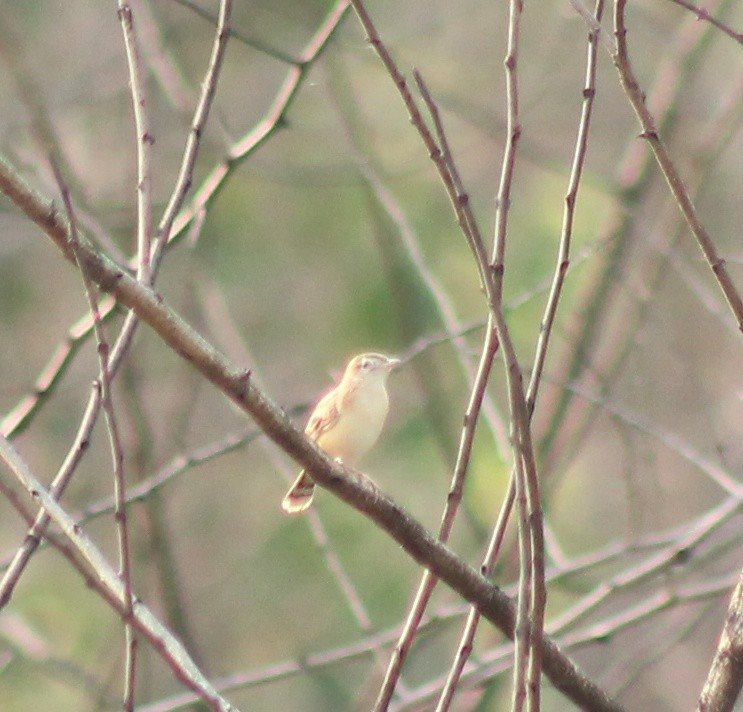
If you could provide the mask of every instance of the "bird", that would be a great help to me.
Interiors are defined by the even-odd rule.
[[[386,386],[390,372],[401,363],[400,359],[377,353],[362,353],[352,358],[348,363],[340,382],[319,400],[307,422],[304,433],[331,457],[347,465],[354,465],[367,453],[378,439],[388,412],[389,402]],[[281,508],[285,514],[292,515],[302,513],[312,504],[316,485],[306,470],[302,470],[282,501]]]

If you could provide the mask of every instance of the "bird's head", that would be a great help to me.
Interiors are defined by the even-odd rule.
[[[358,378],[362,378],[369,374],[383,375],[385,377],[396,367],[401,363],[400,359],[377,353],[366,353],[355,356],[349,363],[344,377]]]

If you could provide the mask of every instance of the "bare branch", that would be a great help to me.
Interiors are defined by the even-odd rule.
[[[640,87],[632,68],[628,52],[625,13],[626,0],[615,0],[614,24],[617,41],[617,49],[613,57],[622,85],[642,127],[640,138],[647,140],[679,208],[696,239],[721,289],[736,320],[739,330],[743,332],[743,299],[728,272],[724,260],[718,253],[714,243],[700,220],[686,187],[656,127],[655,121],[647,106],[644,93]]]
[[[63,553],[93,589],[97,591],[122,618],[129,621],[154,647],[180,680],[191,689],[216,712],[236,712],[235,708],[218,693],[200,671],[178,640],[172,636],[144,604],[136,599],[130,611],[127,604],[124,584],[100,551],[61,507],[33,474],[24,461],[8,441],[0,436],[0,457],[34,500],[63,531],[71,546],[48,533],[44,534],[54,546]],[[6,496],[27,521],[32,521],[33,516],[26,506],[13,496],[12,483],[8,481],[9,476],[0,469],[0,486]]]
[[[118,535],[120,574],[124,587],[125,619],[125,630],[126,642],[123,708],[128,712],[133,712],[135,699],[136,681],[137,642],[130,622],[133,606],[131,551],[128,522],[125,503],[126,491],[123,450],[111,390],[111,373],[109,365],[110,346],[101,321],[95,285],[88,275],[80,253],[80,244],[75,216],[69,191],[56,163],[52,161],[53,170],[60,189],[69,221],[69,238],[84,285],[94,323],[100,372],[100,403],[104,412],[111,451],[116,507],[116,527]],[[137,275],[142,280],[148,270]]]
[[[707,21],[713,26],[720,30],[739,44],[743,45],[743,33],[735,31],[730,27],[710,14],[709,10],[702,8],[687,0],[669,0],[672,2],[694,13],[699,20]]]
[[[62,494],[88,446],[92,431],[99,411],[101,392],[100,383],[96,382],[73,444],[62,466],[50,485],[50,495],[57,501]],[[0,584],[0,610],[11,600],[16,585],[33,553],[38,547],[51,520],[49,514],[41,509],[36,516],[22,544],[9,564]]]
[[[697,709],[700,712],[732,712],[743,685],[743,628],[741,624],[743,620],[743,575],[738,580],[731,598],[725,623],[713,661],[702,691]]]
[[[132,8],[125,0],[119,0],[119,17],[122,27],[128,63],[135,126],[137,165],[137,273],[140,280],[149,285],[152,281],[151,248],[153,234],[152,177],[151,155],[154,138],[151,131],[144,75],[135,29]]]

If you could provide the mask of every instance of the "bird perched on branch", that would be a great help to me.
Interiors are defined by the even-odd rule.
[[[400,360],[376,353],[364,353],[356,356],[349,362],[339,383],[319,400],[305,428],[306,435],[316,442],[328,455],[348,465],[354,465],[369,451],[380,435],[388,410],[387,380],[391,370],[400,364]],[[314,495],[315,483],[306,471],[302,470],[282,501],[282,509],[287,514],[300,514],[311,505]]]

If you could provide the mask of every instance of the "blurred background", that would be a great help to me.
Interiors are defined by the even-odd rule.
[[[196,217],[177,222],[156,283],[165,300],[259,383],[297,421],[353,354],[370,349],[407,357],[390,382],[391,410],[385,431],[362,469],[434,533],[445,503],[469,391],[468,371],[479,359],[487,310],[474,263],[437,174],[393,84],[353,14],[326,1],[235,2],[227,52],[185,205]],[[569,266],[533,422],[547,527],[549,588],[547,628],[596,682],[631,710],[688,710],[698,698],[743,558],[740,543],[743,387],[740,332],[653,159],[606,50],[600,47],[586,165],[578,195]],[[310,517],[285,518],[278,506],[298,468],[147,327],[141,325],[113,386],[129,487],[143,496],[129,507],[136,592],[184,642],[207,675],[243,710],[369,710],[422,572],[400,548],[362,516],[322,491]],[[0,151],[36,190],[63,210],[49,155],[56,155],[82,229],[104,251],[124,264],[136,250],[136,140],[124,41],[115,2],[21,3],[0,1]],[[44,483],[52,480],[73,441],[98,370],[95,343],[85,326],[88,307],[80,277],[35,225],[4,197],[0,201],[0,412],[2,429]],[[743,67],[739,43],[669,0],[631,2],[627,20],[631,58],[648,103],[706,227],[737,285],[742,285]],[[525,4],[519,58],[521,134],[510,207],[504,284],[508,323],[528,382],[559,243],[586,77],[587,26],[567,1]],[[410,83],[417,67],[436,102],[485,242],[490,246],[506,131],[505,57],[508,20],[507,3],[412,1],[367,4],[383,40]],[[41,547],[0,615],[0,694],[3,710],[119,710],[124,643],[121,621],[54,550]],[[139,0],[131,3],[144,69],[151,131],[154,216],[158,222],[173,190],[214,39],[216,1]],[[508,409],[500,354],[490,381],[495,427],[480,425],[451,548],[478,566],[510,476]],[[467,607],[451,590],[437,587],[390,710],[432,709],[457,647]],[[117,562],[111,457],[102,418],[62,502],[109,557]],[[483,623],[452,710],[507,710],[510,693],[509,646],[497,629]],[[141,710],[184,709],[169,698],[186,692],[157,655],[143,643],[137,680]],[[7,501],[0,502],[0,576],[22,542],[27,528]],[[513,532],[491,578],[510,593],[515,590],[518,554]],[[724,0],[707,5],[712,14],[733,29],[743,29],[743,7]],[[573,709],[545,681],[544,710]],[[122,326],[121,313],[105,323],[110,341]],[[303,73],[291,96],[282,90],[300,65]]]

